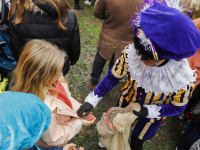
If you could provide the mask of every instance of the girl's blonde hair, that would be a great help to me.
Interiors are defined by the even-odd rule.
[[[68,0],[38,0],[38,4],[50,3],[51,4],[56,8],[58,15],[57,19],[54,21],[57,23],[58,27],[62,29],[63,30],[67,29],[63,24],[67,22],[68,18],[68,9],[71,9],[70,4],[66,1]],[[20,23],[21,23],[22,20],[24,15],[25,9],[24,7],[25,1],[29,1],[27,0],[12,0],[12,1],[9,13],[8,14],[8,20],[12,20],[11,19],[15,13],[16,9],[17,10],[16,14],[16,18],[14,20],[14,24],[16,25]]]
[[[62,51],[57,48],[58,47],[44,40],[30,40],[25,46],[23,52],[22,52],[19,60],[17,66],[11,75],[11,80],[10,87],[11,91],[30,93],[34,94],[44,101],[46,94],[46,84],[48,83],[52,83],[52,79],[57,75],[62,66],[63,66],[66,54]],[[49,90],[53,90],[55,92],[53,93],[57,93],[56,89],[51,85],[50,84]]]

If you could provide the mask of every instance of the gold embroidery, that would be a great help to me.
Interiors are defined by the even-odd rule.
[[[182,106],[186,105],[188,101],[186,101],[182,103],[177,103],[173,101],[170,102],[175,106]]]
[[[137,86],[138,82],[137,84],[136,80],[133,86],[135,91],[134,92],[134,97],[132,98],[132,102],[135,102],[136,101],[137,91]]]
[[[153,92],[149,91],[150,92],[147,92],[143,106],[146,105],[148,105],[150,101],[151,95],[152,97]]]
[[[155,102],[153,101],[158,101],[162,95],[162,93],[157,94],[159,95],[154,95],[154,96],[152,101]]]
[[[150,122],[146,123],[145,127],[143,129],[138,138],[142,140],[147,131],[151,125],[153,122],[154,124],[154,118],[152,118],[151,117]]]
[[[191,88],[194,86],[193,82],[190,82],[188,86],[189,86],[189,89],[186,91],[182,89],[179,91],[178,90],[178,94],[177,94],[173,97],[173,101],[172,101],[170,96],[170,99],[171,103],[175,106],[183,106],[187,104],[189,99],[188,99],[190,92]],[[183,102],[179,102],[181,101],[181,96],[184,92],[184,95]]]
[[[119,107],[121,107],[123,102],[123,96],[121,96],[119,102]]]
[[[132,127],[132,131],[134,129],[138,121],[139,120],[136,120],[133,125]]]
[[[194,85],[191,81],[189,84],[189,88],[185,93],[183,100],[183,103],[187,102],[185,103],[187,103],[189,99],[188,100],[190,92],[190,91],[193,85],[194,87]]]
[[[123,78],[127,73],[128,65],[129,64],[125,63],[126,55],[126,48],[123,52],[123,55],[118,58],[116,63],[114,65],[112,69],[112,73],[115,77],[119,78]],[[123,73],[122,71],[123,69]]]

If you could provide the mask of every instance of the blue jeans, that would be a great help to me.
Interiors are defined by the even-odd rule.
[[[199,122],[197,123],[196,123],[195,127],[188,133],[184,139],[182,139],[178,146],[178,150],[189,150],[192,145],[198,140],[200,139],[200,122]]]

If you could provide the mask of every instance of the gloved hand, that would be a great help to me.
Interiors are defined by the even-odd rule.
[[[136,119],[140,119],[148,115],[148,109],[146,107],[142,107],[140,111],[138,112],[134,110],[133,109],[133,113],[137,116],[139,117]]]
[[[87,102],[82,105],[80,107],[77,112],[78,116],[82,118],[83,117],[87,116],[93,109],[93,106],[89,103]]]

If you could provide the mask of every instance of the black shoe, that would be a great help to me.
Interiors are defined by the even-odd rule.
[[[84,7],[79,5],[75,5],[74,8],[76,10],[83,10],[84,8]]]

